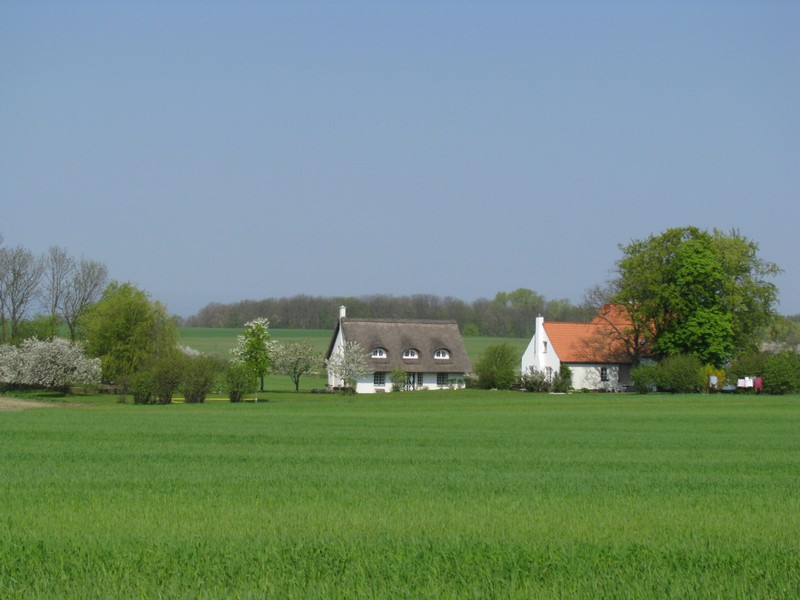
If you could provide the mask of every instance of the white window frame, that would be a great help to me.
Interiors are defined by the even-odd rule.
[[[388,354],[386,349],[382,347],[378,347],[372,350],[372,358],[386,358]]]
[[[403,359],[406,359],[415,360],[419,358],[419,353],[416,349],[412,348],[410,348],[403,351]]]
[[[440,348],[435,351],[434,355],[434,359],[445,360],[450,358],[450,351],[445,348]]]

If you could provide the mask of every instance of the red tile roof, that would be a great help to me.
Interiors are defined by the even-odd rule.
[[[591,323],[545,322],[544,327],[551,344],[560,361],[566,363],[603,363],[618,364],[632,362],[625,351],[624,344],[612,333],[612,328],[621,331],[630,326],[630,322],[619,307],[606,305]]]

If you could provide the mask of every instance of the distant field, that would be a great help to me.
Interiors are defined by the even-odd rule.
[[[233,405],[219,400],[202,405],[135,406],[96,396],[47,409],[0,411],[0,597],[5,598],[246,598],[359,598],[796,598],[800,596],[800,397],[545,395],[467,390],[352,397],[271,393],[268,402]]]
[[[236,344],[236,337],[242,333],[244,329],[236,328],[180,328],[181,343],[205,353],[216,353],[222,356],[228,356],[229,350]],[[304,338],[309,340],[317,349],[321,353],[326,352],[332,336],[333,330],[270,329],[270,334],[273,340],[284,341]],[[530,340],[513,338],[473,337],[464,337],[465,347],[473,363],[478,359],[488,345],[500,343],[508,343],[515,347],[521,356]]]
[[[181,343],[204,353],[215,353],[225,357],[229,356],[229,350],[235,346],[237,337],[243,333],[244,328],[209,328],[194,327],[179,329]],[[327,350],[333,331],[325,330],[278,329],[269,329],[271,339],[283,342],[298,339],[308,339],[321,354]]]

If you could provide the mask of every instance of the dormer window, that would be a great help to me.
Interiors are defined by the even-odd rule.
[[[403,353],[403,358],[406,359],[418,359],[419,355],[418,351],[417,350],[412,348],[413,349],[406,349]]]
[[[375,348],[372,352],[372,358],[385,358],[387,357],[387,353],[386,349],[382,347],[377,347],[379,348]]]
[[[440,348],[435,351],[434,356],[435,359],[449,359],[450,355],[449,350],[448,350],[444,348]]]

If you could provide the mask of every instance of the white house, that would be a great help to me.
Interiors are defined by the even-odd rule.
[[[624,331],[625,323],[621,312],[606,306],[591,323],[546,322],[542,316],[536,318],[534,334],[521,359],[521,372],[537,371],[543,373],[549,379],[558,373],[562,364],[567,365],[572,372],[572,385],[574,389],[603,390],[609,391],[620,390],[631,385],[630,373],[632,366],[632,359],[626,352],[617,332]]]
[[[456,321],[397,319],[361,319],[347,318],[345,307],[340,307],[340,315],[326,357],[339,353],[346,342],[357,341],[365,351],[371,371],[357,381],[356,392],[361,394],[392,391],[391,372],[400,367],[407,373],[406,388],[411,389],[445,389],[464,386],[464,378],[472,369]],[[341,387],[345,383],[328,371],[328,386],[332,388]]]

